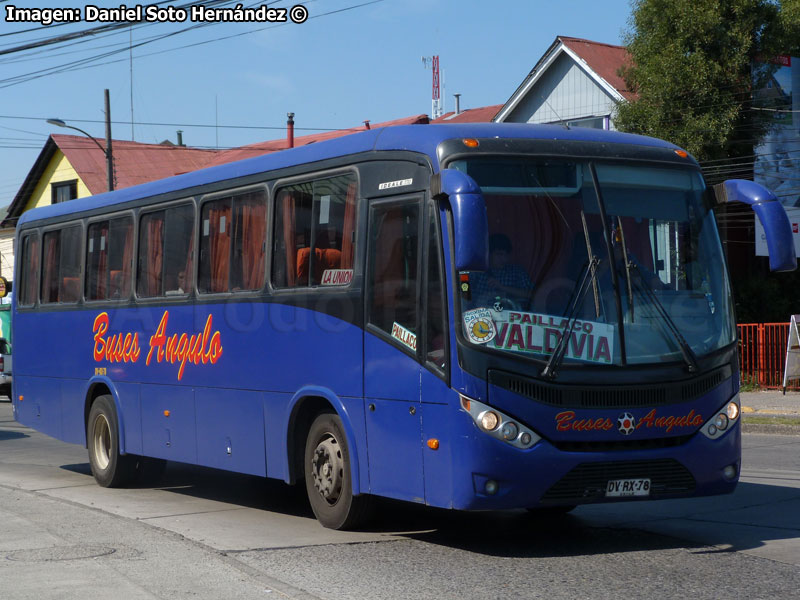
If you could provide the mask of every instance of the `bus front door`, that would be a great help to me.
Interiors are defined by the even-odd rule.
[[[424,502],[423,456],[421,445],[422,406],[420,396],[421,367],[417,345],[417,337],[420,330],[420,253],[422,196],[408,196],[401,198],[372,202],[369,213],[369,241],[366,286],[366,324],[364,346],[364,380],[368,455],[371,493],[416,502]]]

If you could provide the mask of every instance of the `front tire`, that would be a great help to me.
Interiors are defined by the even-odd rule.
[[[120,487],[130,482],[135,474],[136,466],[135,456],[119,454],[119,430],[117,414],[113,400],[110,395],[102,395],[97,398],[92,405],[87,424],[87,442],[89,458],[92,473],[98,484],[104,487]]]
[[[316,417],[312,424],[307,437],[304,456],[304,473],[307,494],[314,514],[323,526],[334,529],[347,529],[355,527],[366,519],[371,498],[363,495],[353,495],[349,450],[341,419],[336,414],[324,413]]]

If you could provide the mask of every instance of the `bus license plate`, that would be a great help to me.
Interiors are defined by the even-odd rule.
[[[628,497],[649,496],[650,492],[650,478],[637,478],[635,479],[629,479],[609,480],[606,489],[606,497]]]

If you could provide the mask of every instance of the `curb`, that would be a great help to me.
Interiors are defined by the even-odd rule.
[[[774,423],[776,424],[752,423],[748,423],[746,417],[741,422],[742,433],[747,434],[761,434],[784,435],[791,435],[800,436],[800,425],[793,425]]]

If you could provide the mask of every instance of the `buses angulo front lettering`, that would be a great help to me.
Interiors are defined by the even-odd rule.
[[[696,428],[703,424],[703,417],[692,409],[686,415],[658,415],[656,408],[651,410],[643,417],[637,419],[634,429],[663,429],[668,433],[677,428]],[[583,432],[594,431],[607,431],[615,428],[612,419],[605,417],[588,417],[578,418],[575,411],[568,410],[558,413],[555,417],[557,431],[579,431]]]
[[[193,334],[175,332],[170,335],[167,330],[169,315],[169,311],[164,311],[156,331],[149,339],[149,350],[144,364],[149,366],[154,358],[157,363],[164,361],[173,364],[180,363],[176,379],[182,379],[187,363],[196,364],[215,364],[222,355],[221,333],[217,330],[212,333],[213,323],[212,315],[208,316],[202,332]],[[93,356],[96,363],[104,361],[112,363],[126,362],[137,363],[140,357],[139,332],[122,332],[109,334],[109,315],[105,311],[96,317],[93,324],[94,342]]]

